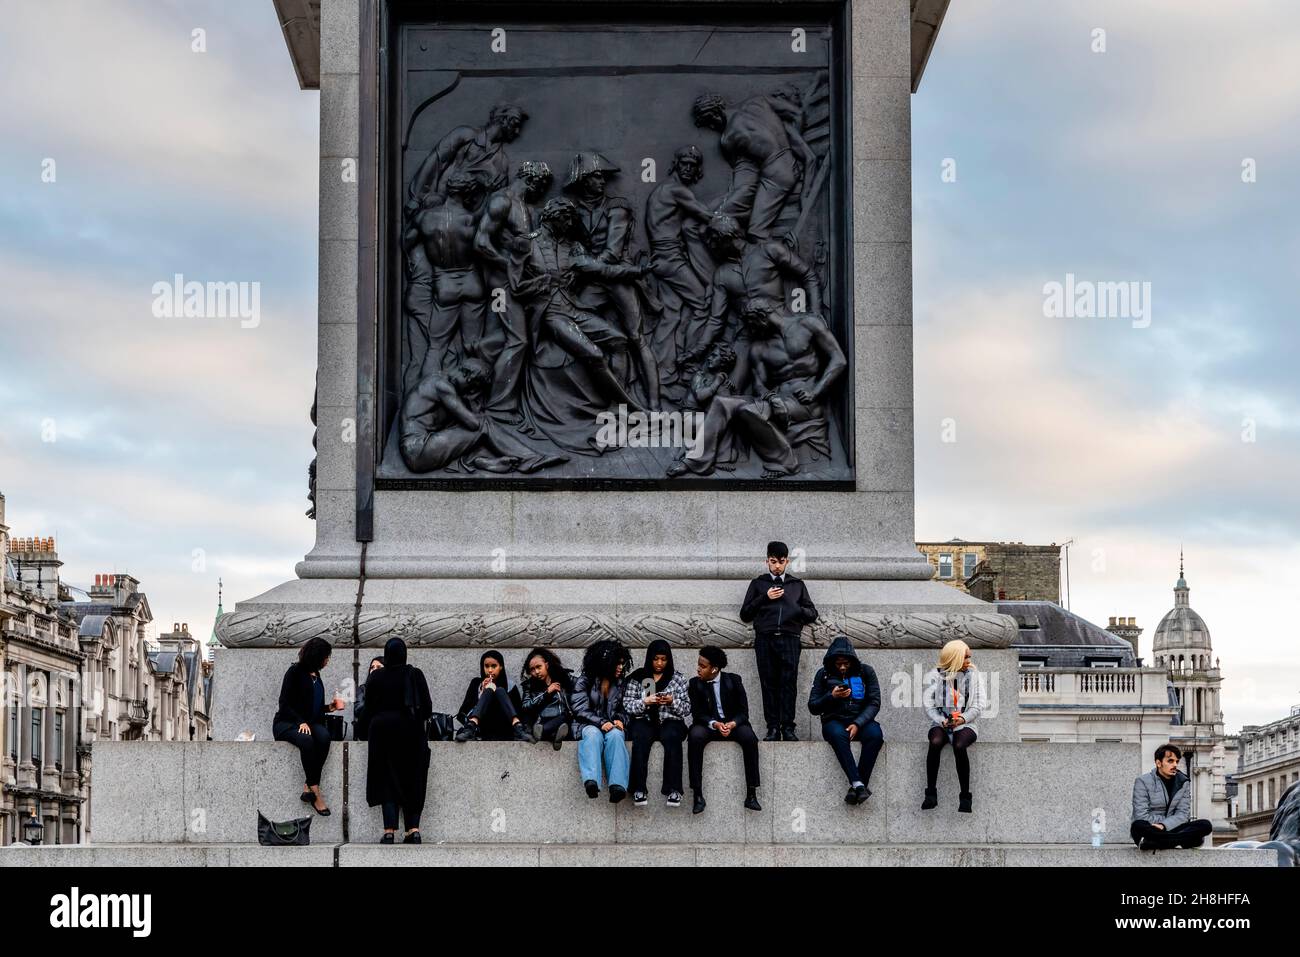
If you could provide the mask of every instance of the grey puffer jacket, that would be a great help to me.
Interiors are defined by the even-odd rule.
[[[1189,776],[1181,770],[1177,771],[1174,778],[1174,793],[1171,797],[1158,771],[1154,769],[1138,777],[1135,781],[1132,798],[1132,820],[1164,825],[1166,830],[1171,830],[1189,822],[1191,813],[1191,789]]]
[[[924,693],[925,711],[933,726],[940,726],[955,710],[962,714],[964,721],[958,728],[968,728],[978,734],[977,719],[987,707],[984,686],[974,666],[951,677],[942,669],[936,668],[928,675]],[[955,687],[957,699],[954,707],[953,695]]]

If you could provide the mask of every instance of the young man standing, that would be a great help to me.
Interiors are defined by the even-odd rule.
[[[817,620],[818,614],[804,582],[786,572],[789,552],[785,542],[773,541],[767,545],[767,571],[752,581],[739,614],[742,622],[753,623],[755,634],[755,650],[766,730],[765,741],[797,741],[794,723],[802,628]]]
[[[741,745],[746,781],[745,809],[761,811],[756,792],[760,784],[757,737],[749,723],[747,696],[740,676],[722,670],[727,664],[726,655],[719,647],[707,646],[700,649],[697,665],[697,674],[687,685],[693,723],[688,736],[689,785],[694,795],[693,814],[702,813],[706,806],[702,788],[702,768],[704,747],[712,741],[733,741]]]
[[[1204,819],[1191,820],[1191,786],[1189,776],[1178,768],[1182,752],[1173,744],[1163,744],[1155,750],[1155,769],[1136,778],[1133,791],[1131,837],[1141,850],[1169,849],[1174,847],[1193,848],[1201,846],[1213,829],[1212,822]]]

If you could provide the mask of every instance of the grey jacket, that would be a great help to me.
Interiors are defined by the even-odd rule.
[[[968,728],[978,735],[977,720],[987,707],[984,687],[975,668],[971,667],[951,679],[943,670],[936,668],[927,675],[923,701],[926,714],[933,726],[940,726],[955,709],[962,714],[965,722],[957,728]],[[955,707],[952,698],[954,687],[957,693],[957,703]]]
[[[1157,770],[1153,769],[1135,779],[1132,798],[1132,820],[1164,825],[1166,830],[1171,830],[1189,822],[1191,813],[1191,789],[1189,776],[1181,770],[1176,772],[1174,794],[1171,798]]]

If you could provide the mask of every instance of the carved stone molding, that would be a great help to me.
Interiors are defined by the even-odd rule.
[[[632,647],[643,647],[661,637],[677,647],[697,647],[710,644],[726,647],[746,647],[753,644],[752,628],[735,618],[718,614],[677,611],[618,614],[571,612],[545,613],[503,612],[484,613],[363,611],[358,618],[357,636],[360,646],[381,647],[390,637],[402,638],[410,647],[584,647],[606,638],[615,638]],[[845,634],[859,647],[892,648],[938,648],[950,640],[961,639],[973,648],[1008,648],[1017,633],[1015,619],[993,613],[965,614],[902,614],[852,613],[824,617],[804,633],[804,644],[810,647],[828,647],[835,636]],[[351,645],[353,616],[350,610],[293,612],[237,611],[223,616],[216,626],[217,637],[225,647],[296,647],[315,637],[324,637],[333,644]]]

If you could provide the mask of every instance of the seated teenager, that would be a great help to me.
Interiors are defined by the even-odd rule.
[[[1189,776],[1179,768],[1181,750],[1172,744],[1163,744],[1155,750],[1155,768],[1135,780],[1132,798],[1131,837],[1141,850],[1151,850],[1200,847],[1213,829],[1212,823],[1205,819],[1190,819],[1192,788]]]
[[[844,802],[852,806],[864,803],[872,793],[869,787],[870,778],[883,743],[883,731],[875,719],[881,707],[880,686],[874,669],[860,661],[848,636],[834,638],[813,681],[808,702],[810,713],[820,716],[823,736],[831,746],[850,784]],[[855,740],[861,743],[860,759],[855,764],[851,745]]]
[[[716,741],[731,741],[741,745],[745,770],[746,788],[745,809],[762,811],[755,792],[759,786],[758,739],[749,722],[747,696],[740,676],[723,670],[727,663],[727,657],[721,649],[712,645],[700,649],[697,664],[697,675],[690,680],[688,688],[693,723],[688,736],[689,783],[693,794],[693,814],[702,813],[706,806],[702,785],[703,752],[707,744]]]
[[[520,694],[522,703],[521,722],[530,729],[536,742],[550,741],[554,750],[560,750],[562,741],[570,738],[572,726],[569,701],[573,688],[573,680],[569,671],[563,667],[557,655],[549,649],[539,647],[532,650],[526,658],[520,684]]]
[[[628,717],[623,705],[624,687],[631,663],[630,654],[620,642],[608,638],[590,646],[585,653],[581,673],[575,681],[571,705],[579,740],[578,749],[579,769],[584,788],[589,798],[599,797],[602,768],[609,788],[609,802],[618,803],[626,797],[629,772],[628,754],[625,742]]]
[[[632,749],[630,783],[635,807],[648,804],[647,783],[649,755],[654,741],[660,741],[665,749],[661,794],[667,798],[667,807],[680,807],[682,792],[682,746],[687,736],[691,715],[687,677],[674,669],[671,648],[666,640],[657,639],[648,646],[644,666],[631,673],[624,695],[624,706],[631,720]]]
[[[522,706],[517,686],[511,685],[506,675],[503,656],[496,649],[483,652],[480,661],[480,676],[471,680],[457,717],[464,725],[455,735],[456,742],[480,740],[493,741],[517,740],[532,743],[533,738],[519,718]]]
[[[960,789],[958,811],[962,813],[972,813],[969,749],[977,739],[976,720],[985,708],[983,689],[973,664],[970,649],[962,640],[951,640],[940,651],[938,667],[929,674],[924,692],[924,706],[932,725],[928,733],[929,748],[927,754],[927,782],[921,810],[931,810],[937,806],[937,778],[941,754],[946,745],[951,744]]]

